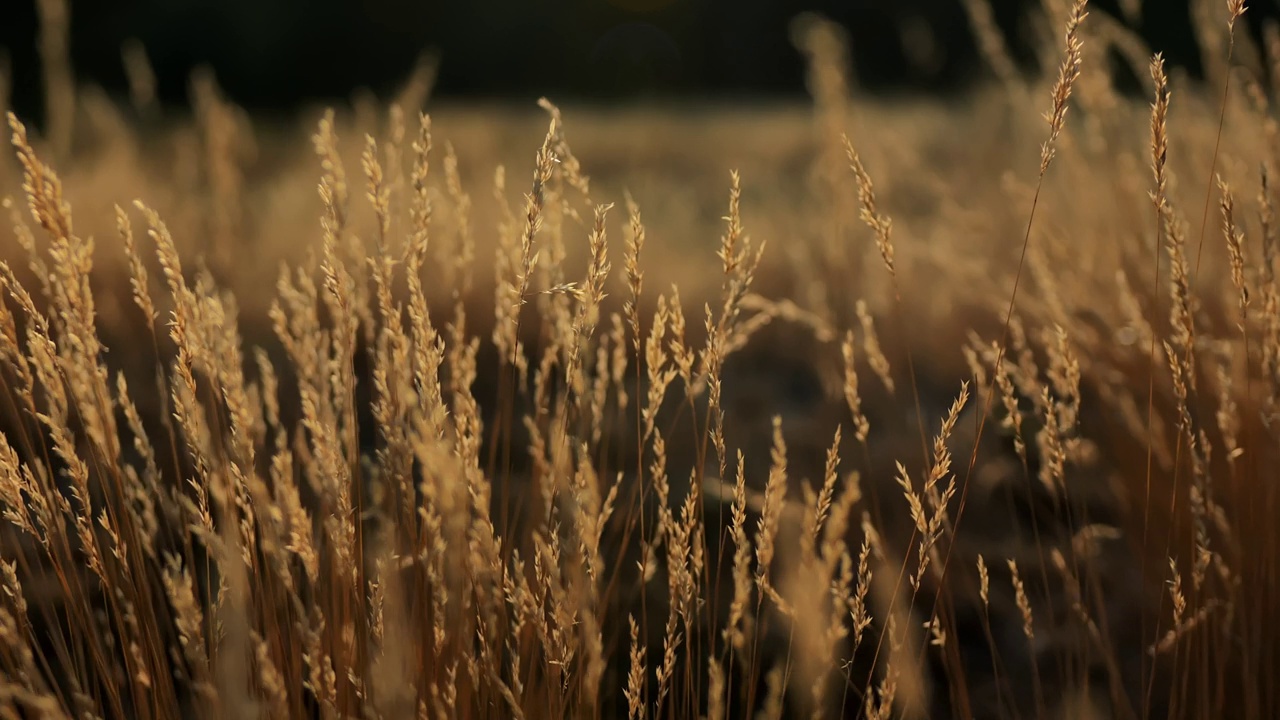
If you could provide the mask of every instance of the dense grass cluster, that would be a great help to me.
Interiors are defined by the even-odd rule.
[[[1166,75],[1162,60],[1082,0],[1045,2],[1045,79],[1026,80],[1008,57],[982,0],[965,2],[999,85],[957,105],[876,106],[853,100],[840,34],[817,17],[797,21],[794,39],[809,58],[813,109],[694,114],[567,112],[544,100],[539,116],[426,107],[430,74],[416,75],[393,103],[360,100],[353,115],[324,110],[306,133],[253,123],[205,75],[193,79],[194,121],[164,117],[139,47],[125,53],[135,92],[128,108],[72,83],[55,11],[45,13],[49,121],[40,137],[9,113],[13,154],[0,163],[0,193],[8,216],[0,278],[0,717],[161,718],[961,717],[1273,718],[1279,710],[1280,493],[1272,471],[1280,450],[1280,320],[1275,183],[1280,137],[1265,76],[1280,77],[1280,33],[1259,48],[1235,29],[1243,1],[1196,3],[1209,77],[1201,84]],[[1142,101],[1116,94],[1105,53],[1123,57],[1146,84]]]

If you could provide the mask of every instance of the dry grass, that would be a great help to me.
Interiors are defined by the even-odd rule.
[[[7,717],[920,717],[1275,717],[1280,669],[1278,492],[1271,472],[1280,448],[1280,312],[1274,187],[1280,140],[1267,89],[1248,70],[1264,53],[1234,34],[1242,3],[1197,3],[1210,80],[1198,88],[1079,1],[1048,3],[1047,79],[1027,80],[1016,72],[981,0],[966,3],[1000,87],[947,107],[853,102],[839,34],[817,17],[796,24],[796,39],[811,59],[814,108],[611,113],[543,104],[543,113],[424,107],[429,78],[417,77],[395,103],[309,117],[305,131],[254,124],[205,75],[194,81],[194,120],[160,120],[142,49],[125,48],[134,89],[127,109],[72,84],[58,0],[41,2],[52,118],[47,137],[8,117],[14,152],[0,163],[7,226],[0,275],[0,716]],[[1113,44],[1151,81],[1144,101],[1117,96],[1100,65]]]

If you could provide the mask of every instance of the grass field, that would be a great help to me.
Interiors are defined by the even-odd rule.
[[[841,36],[817,17],[796,22],[796,41],[809,58],[813,104],[627,108],[440,105],[429,99],[430,73],[413,77],[400,96],[274,119],[247,116],[205,74],[194,79],[191,109],[160,108],[151,92],[144,58],[131,54],[132,97],[120,100],[75,84],[63,58],[46,56],[50,120],[40,132],[10,114],[11,152],[0,158],[0,430],[0,717],[541,718],[576,717],[1271,718],[1280,710],[1280,532],[1276,532],[1280,338],[1275,182],[1280,136],[1265,68],[1280,68],[1280,35],[1260,49],[1236,29],[1242,2],[1198,4],[1208,77],[1192,83],[1086,3],[1047,2],[1043,79],[1017,74],[972,0],[973,23],[998,81],[957,101],[864,99],[847,81]],[[1144,81],[1138,97],[1118,94],[1105,71],[1111,49]]]

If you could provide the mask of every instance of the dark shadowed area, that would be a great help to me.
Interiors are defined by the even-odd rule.
[[[872,92],[956,93],[981,76],[982,64],[961,0],[594,0],[445,2],[441,0],[77,0],[71,3],[71,53],[77,77],[119,94],[127,90],[120,49],[129,40],[141,43],[155,68],[160,98],[168,104],[185,105],[190,74],[202,65],[211,68],[232,100],[255,111],[290,110],[302,103],[344,101],[363,87],[383,96],[395,88],[424,53],[441,61],[436,90],[441,97],[529,100],[545,95],[562,100],[705,100],[747,96],[798,99],[804,94],[803,60],[788,37],[790,20],[804,12],[818,12],[838,23],[848,33],[857,83]],[[1165,54],[1173,67],[1185,67],[1195,76],[1201,71],[1187,0],[1096,0],[1090,9],[1110,15]],[[0,40],[13,66],[15,107],[37,117],[42,109],[36,2],[8,0]],[[1037,0],[991,0],[992,11],[1015,56],[1031,68],[1036,58],[1029,30]],[[1276,12],[1276,3],[1258,2],[1248,18],[1249,31],[1256,36]]]

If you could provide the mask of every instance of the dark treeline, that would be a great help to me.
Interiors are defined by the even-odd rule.
[[[442,60],[436,91],[443,96],[527,100],[547,93],[561,99],[711,98],[731,96],[777,97],[804,93],[803,60],[790,41],[790,21],[805,10],[823,13],[848,29],[859,86],[874,92],[952,92],[979,77],[982,69],[961,0],[541,0],[71,0],[71,51],[77,77],[117,92],[126,87],[119,48],[130,37],[143,43],[156,71],[160,96],[166,102],[185,103],[189,76],[196,67],[210,66],[230,98],[254,110],[287,110],[301,103],[342,99],[363,86],[381,94],[401,82],[422,52],[434,52]],[[5,0],[0,42],[10,59],[15,106],[37,119],[41,103],[36,0]],[[1141,16],[1125,21],[1171,61],[1196,75],[1200,69],[1186,0],[1144,0]],[[990,0],[1016,54],[1032,68],[1028,9],[1039,0]],[[1257,0],[1248,15],[1255,33],[1266,15],[1276,16],[1276,4]],[[1121,17],[1116,0],[1093,0],[1091,10]]]

